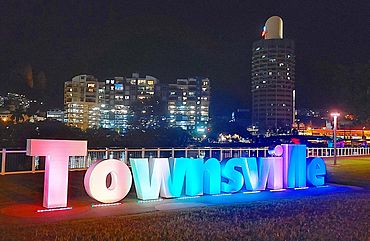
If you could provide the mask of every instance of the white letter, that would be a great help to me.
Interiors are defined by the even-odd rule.
[[[130,190],[132,182],[131,172],[125,163],[115,159],[104,160],[98,161],[89,167],[85,175],[84,179],[84,183],[85,189],[89,196],[103,203],[113,203],[121,200],[127,195]],[[106,184],[106,179],[109,174],[111,174],[111,184],[108,188]]]

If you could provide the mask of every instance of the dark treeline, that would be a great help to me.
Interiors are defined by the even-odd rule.
[[[83,131],[77,128],[67,126],[60,122],[46,120],[46,121],[34,123],[27,122],[16,124],[4,125],[0,125],[0,148],[16,148],[25,149],[26,145],[26,140],[31,138],[44,139],[57,139],[80,140],[87,140],[89,148],[116,147],[141,147],[184,147],[190,145],[193,141],[190,134],[180,128],[160,128],[144,130],[133,130],[127,133],[123,137],[113,130],[103,129],[90,129]]]

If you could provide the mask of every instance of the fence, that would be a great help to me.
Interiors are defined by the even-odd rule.
[[[146,148],[136,149],[130,149],[126,148],[122,149],[106,149],[96,149],[88,150],[88,155],[79,157],[70,157],[69,164],[69,168],[71,171],[87,169],[91,164],[98,160],[110,158],[121,160],[126,163],[128,163],[129,158],[142,158],[159,157],[164,158],[175,157],[206,158],[204,159],[213,158],[221,160],[234,157],[264,157],[268,156],[268,148],[154,148],[150,149]],[[1,175],[11,174],[30,173],[43,172],[45,167],[45,157],[33,157],[27,156],[25,150],[12,150],[2,149],[0,153],[1,157]],[[370,148],[337,148],[337,156],[353,156],[370,155]],[[332,157],[334,154],[334,148],[307,148],[307,157]]]

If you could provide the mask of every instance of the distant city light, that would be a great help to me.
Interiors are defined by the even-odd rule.
[[[330,115],[334,117],[339,117],[340,115],[340,113],[336,112],[332,112]]]

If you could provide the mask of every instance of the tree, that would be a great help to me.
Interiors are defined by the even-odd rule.
[[[160,127],[160,128],[144,130],[131,130],[124,136],[122,145],[126,147],[184,147],[188,146],[192,141],[190,134],[186,131],[180,128],[174,128]]]
[[[154,96],[147,99],[137,100],[130,106],[131,120],[129,123],[130,129],[142,129],[157,128],[164,125],[161,120],[165,113],[165,106],[163,102],[159,97]]]

